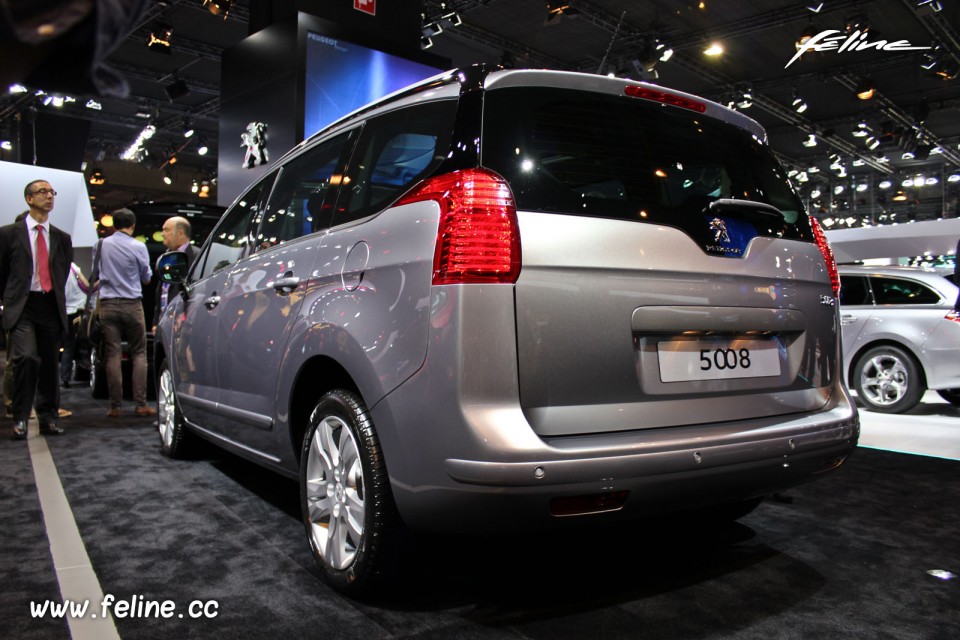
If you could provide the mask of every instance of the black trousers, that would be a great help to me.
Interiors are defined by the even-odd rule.
[[[59,374],[59,350],[63,331],[54,294],[35,294],[31,293],[20,317],[9,333],[8,339],[9,363],[13,370],[13,416],[15,421],[28,421],[32,405],[35,406],[40,424],[56,424],[58,416],[60,399]]]

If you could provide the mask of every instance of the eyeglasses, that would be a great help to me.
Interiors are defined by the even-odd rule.
[[[33,192],[29,195],[47,195],[56,196],[57,192],[52,189],[41,188]]]

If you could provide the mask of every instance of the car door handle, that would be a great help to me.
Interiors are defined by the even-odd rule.
[[[204,300],[203,303],[209,310],[213,310],[220,302],[220,295],[212,295]]]
[[[299,286],[300,278],[292,275],[289,271],[284,276],[274,281],[272,285],[275,290],[281,295],[285,295],[289,294]]]
[[[847,325],[855,323],[857,319],[856,316],[850,315],[841,315],[841,325]]]

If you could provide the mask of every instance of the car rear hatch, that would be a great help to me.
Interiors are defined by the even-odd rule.
[[[483,164],[507,179],[515,195],[522,248],[522,266],[515,290],[520,401],[535,430],[544,437],[732,421],[817,410],[827,402],[834,381],[838,351],[835,296],[825,258],[801,205],[763,142],[760,126],[715,104],[637,84],[603,78],[585,80],[587,86],[558,87],[559,79],[533,72],[488,83],[484,108]]]

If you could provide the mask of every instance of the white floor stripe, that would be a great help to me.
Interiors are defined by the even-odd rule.
[[[63,600],[78,603],[89,602],[86,615],[81,618],[67,617],[72,640],[119,640],[119,635],[112,617],[108,611],[106,617],[101,615],[102,590],[83,543],[45,438],[34,433],[28,440],[30,454],[48,539]],[[30,426],[36,428],[35,423]]]

